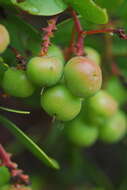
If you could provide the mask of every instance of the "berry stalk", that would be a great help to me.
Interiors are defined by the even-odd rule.
[[[30,183],[29,180],[29,176],[24,174],[23,175],[23,171],[19,169],[18,170],[18,165],[15,163],[11,161],[11,154],[6,152],[2,145],[0,143],[0,159],[1,161],[0,166],[4,166],[8,168],[10,172],[13,182],[14,180],[14,184],[17,188],[18,185],[19,187],[21,183],[22,186],[22,184],[27,185]]]
[[[15,55],[16,58],[18,62],[17,68],[21,69],[25,69],[26,64],[26,60],[24,56],[21,55],[17,49],[9,45],[9,47]]]
[[[111,33],[116,34],[120,37],[119,38],[126,40],[127,38],[127,33],[126,35],[125,30],[120,28],[118,29],[107,28],[107,29],[94,30],[86,31],[82,31],[82,34],[86,35],[90,35],[102,33]]]
[[[84,53],[84,35],[82,31],[83,31],[80,21],[75,11],[73,10],[71,10],[71,13],[74,20],[76,30],[78,34],[78,38],[76,46],[75,53],[77,56],[82,56]]]
[[[41,45],[41,49],[40,56],[43,56],[47,54],[49,46],[51,45],[50,38],[53,37],[53,31],[56,30],[56,26],[57,18],[59,17],[56,16],[52,18],[48,21],[48,26],[44,28],[42,28],[42,31],[44,31],[43,41]]]

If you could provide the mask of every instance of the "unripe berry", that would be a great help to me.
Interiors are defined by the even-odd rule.
[[[70,141],[76,145],[79,146],[87,146],[85,147],[93,145],[97,139],[98,135],[98,129],[94,126],[90,126],[86,124],[85,123],[82,119],[78,117],[73,120],[67,123],[66,124],[65,133]]]
[[[106,89],[112,96],[120,105],[125,103],[127,98],[126,99],[127,95],[126,86],[125,88],[121,82],[118,77],[114,76],[110,78],[109,79],[106,85]]]
[[[107,143],[115,143],[119,141],[125,136],[127,129],[126,117],[125,116],[123,112],[120,111],[118,112],[104,123],[99,129],[100,129],[100,133],[99,138],[103,141]]]
[[[55,57],[47,56],[43,56],[45,57],[35,57],[30,60],[27,65],[27,75],[30,80],[35,84],[39,86],[51,86],[57,83],[60,79],[62,75],[63,71],[63,64],[61,60],[59,58]]]
[[[1,24],[0,25],[0,53],[3,53],[6,49],[10,42],[10,39],[9,34],[5,26]]]
[[[51,57],[52,55],[52,57],[56,57],[60,59],[63,63],[64,65],[65,59],[64,61],[64,56],[62,50],[61,51],[60,47],[57,46],[53,44],[54,45],[52,45],[48,48],[48,52],[47,55]]]
[[[81,106],[81,99],[72,95],[68,89],[63,85],[56,85],[56,86],[46,89],[43,93],[41,97],[41,104],[44,110],[51,116],[55,116],[56,118],[57,119],[63,121],[67,121],[71,120],[76,117],[79,112],[80,112]]]
[[[32,95],[35,89],[34,87],[28,79],[25,72],[26,71],[18,70],[15,68],[9,68],[5,73],[3,78],[2,85],[3,88],[6,93],[13,96],[23,98],[27,97]]]
[[[85,57],[81,56],[79,56],[72,58],[65,66],[64,74],[65,78],[65,81],[67,85],[67,86],[70,90],[75,96],[84,97],[82,98],[94,95],[101,87],[102,81],[102,75],[100,67],[96,63]]]
[[[92,97],[88,100],[88,107],[89,111],[91,114],[92,116],[92,113],[102,117],[109,117],[113,115],[117,112],[118,108],[118,105],[115,99],[109,94],[105,91],[103,90],[101,90]]]
[[[87,46],[85,47],[85,51],[86,57],[87,57],[93,61],[97,64],[100,64],[101,62],[100,54],[93,48]]]

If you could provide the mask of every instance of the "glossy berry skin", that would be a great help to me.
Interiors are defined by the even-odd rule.
[[[79,56],[72,58],[65,66],[64,74],[65,78],[65,81],[67,85],[67,86],[74,95],[80,97],[86,97],[94,95],[101,87],[102,81],[102,73],[100,67],[96,63],[85,57],[81,56]]]
[[[97,64],[100,64],[101,62],[101,58],[99,53],[93,48],[86,46],[85,49],[85,53],[87,58],[91,59],[93,61]]]
[[[78,117],[73,120],[67,123],[65,129],[65,133],[70,141],[74,144],[78,146],[84,147],[88,147],[94,144],[96,141],[98,137],[98,129],[94,126],[90,126],[86,124],[85,123],[85,122]]]
[[[80,111],[81,107],[81,99],[72,95],[68,89],[63,85],[57,85],[55,86],[45,90],[42,95],[41,98],[41,104],[44,110],[51,116],[55,116],[56,118],[57,119],[63,121],[67,121],[71,120],[77,116]]]
[[[99,136],[100,140],[104,141],[106,143],[115,143],[119,141],[125,136],[127,129],[126,117],[125,116],[123,112],[120,111],[117,113],[105,122],[100,128],[100,132]]]
[[[92,97],[88,100],[88,106],[89,112],[92,114],[90,115],[95,114],[98,116],[107,117],[113,116],[116,113],[118,109],[118,105],[116,101],[110,94],[103,90],[101,90],[98,92]]]
[[[10,42],[10,39],[9,34],[5,26],[1,24],[0,25],[0,53],[3,53],[6,49]]]
[[[18,70],[15,68],[9,68],[5,73],[3,78],[2,85],[3,88],[6,93],[13,96],[23,98],[28,97],[32,95],[35,89],[34,87],[28,79],[25,72],[26,71]]]
[[[57,46],[53,44],[54,45],[51,45],[48,49],[48,56],[56,57],[60,59],[64,65],[64,62],[65,64],[64,57],[62,50],[61,51],[60,47]]]
[[[30,60],[27,65],[27,75],[30,80],[35,84],[39,86],[51,86],[56,84],[60,79],[62,75],[63,71],[63,65],[62,61],[59,58],[55,57],[45,56],[43,57],[35,57]]]

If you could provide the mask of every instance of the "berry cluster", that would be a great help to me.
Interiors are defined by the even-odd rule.
[[[117,103],[105,90],[101,90],[102,80],[102,74],[100,66],[100,57],[98,53],[91,48],[87,47],[85,49],[86,56],[75,56],[70,59],[65,65],[64,60],[61,51],[57,46],[51,46],[48,50],[47,54],[42,56],[32,57],[26,65],[26,69],[22,70],[20,67],[16,68],[12,67],[8,67],[7,71],[4,74],[2,82],[2,86],[4,90],[4,92],[12,96],[21,98],[25,98],[33,96],[39,88],[38,100],[40,98],[40,103],[42,108],[51,116],[56,118],[57,120],[64,121],[67,126],[65,129],[65,133],[71,142],[77,145],[82,146],[89,146],[93,144],[98,137],[105,142],[111,143],[115,142],[119,140],[125,135],[126,129],[126,120],[123,112],[118,109]],[[9,43],[9,35],[7,31],[4,26],[1,26],[4,38],[0,43],[0,53],[2,53],[5,49]]]

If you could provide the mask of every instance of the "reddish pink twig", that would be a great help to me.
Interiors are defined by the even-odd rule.
[[[42,56],[46,55],[49,47],[51,45],[50,38],[53,37],[53,31],[56,30],[56,26],[57,18],[59,17],[56,16],[54,17],[48,21],[48,26],[44,28],[42,28],[42,31],[44,31],[44,35],[43,39],[42,46],[40,54],[40,56]]]
[[[113,75],[119,76],[123,75],[122,74],[120,70],[116,64],[114,63],[112,63],[111,66],[111,68]]]
[[[1,162],[0,166],[6,166],[9,170],[11,174],[11,176],[14,182],[15,186],[20,186],[18,185],[23,184],[27,185],[31,182],[29,182],[29,177],[28,175],[24,175],[22,170],[18,169],[18,165],[15,163],[11,161],[11,154],[6,152],[1,144],[0,145],[0,158]]]
[[[76,49],[75,48],[75,25],[72,30],[71,38],[69,47],[66,48],[64,52],[65,57],[65,61],[66,59],[68,61],[72,55],[74,52],[75,54]]]
[[[126,41],[127,37],[127,33],[126,35],[125,30],[120,28],[118,29],[107,28],[107,29],[94,30],[88,31],[82,31],[82,34],[89,35],[97,34],[102,33],[113,33],[118,35],[121,39],[125,39]]]
[[[16,58],[18,62],[17,68],[21,69],[25,69],[26,65],[26,58],[20,54],[18,50],[14,47],[13,48],[10,44],[9,47],[15,55]]]
[[[71,10],[71,13],[73,17],[76,29],[78,34],[78,38],[76,46],[75,53],[76,55],[80,56],[84,54],[84,35],[82,31],[83,31],[82,27],[76,13],[74,10]]]

